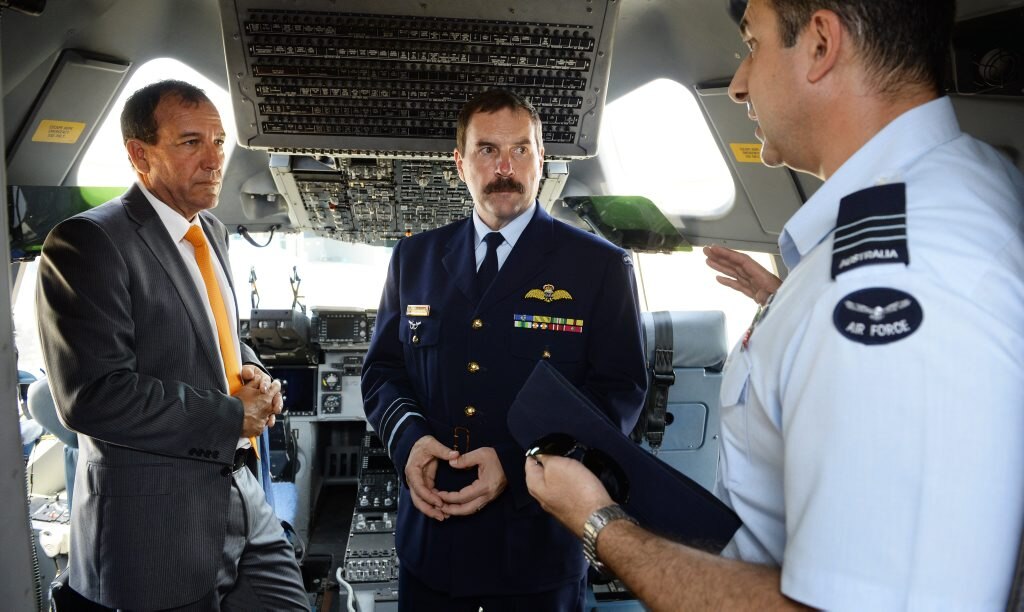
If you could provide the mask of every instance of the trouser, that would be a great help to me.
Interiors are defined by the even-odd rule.
[[[410,572],[400,567],[399,572],[399,612],[477,612],[482,608],[483,612],[583,612],[586,595],[586,575],[580,581],[567,584],[552,590],[532,594],[459,597],[452,597],[447,593],[437,591],[424,584]]]
[[[293,547],[286,539],[280,522],[267,502],[263,489],[247,467],[236,462],[229,501],[227,528],[221,563],[214,589],[195,602],[165,612],[278,611],[310,610],[309,599],[305,591]]]

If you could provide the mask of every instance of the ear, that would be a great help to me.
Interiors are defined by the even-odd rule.
[[[145,143],[136,139],[129,139],[125,144],[131,164],[137,172],[144,174],[149,172],[149,165],[146,153]]]
[[[454,158],[459,178],[464,182],[465,182],[463,170],[463,159],[457,147],[454,151]]]
[[[838,60],[842,46],[847,40],[840,19],[835,12],[827,10],[818,10],[811,17],[805,32],[808,47],[811,57],[807,77],[809,82],[816,83],[826,76],[835,66]]]

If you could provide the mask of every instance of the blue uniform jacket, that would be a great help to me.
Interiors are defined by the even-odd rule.
[[[407,487],[402,487],[398,511],[397,550],[401,564],[426,584],[454,595],[511,594],[545,591],[581,578],[586,567],[578,540],[541,509],[525,490],[523,449],[512,439],[506,423],[507,409],[539,359],[546,359],[581,389],[626,433],[631,430],[639,414],[647,387],[633,263],[627,253],[604,240],[555,220],[536,204],[532,218],[485,295],[478,297],[475,285],[474,227],[470,218],[401,241],[394,250],[371,345],[364,364],[362,386],[366,413],[402,476],[411,446],[428,433],[451,447],[457,431],[470,448],[495,447],[508,480],[508,489],[479,513],[439,522],[424,515],[412,505]],[[476,479],[475,470],[457,471],[442,462],[435,483],[441,490],[458,490]]]

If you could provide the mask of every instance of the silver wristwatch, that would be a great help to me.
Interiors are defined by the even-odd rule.
[[[597,539],[604,527],[615,520],[626,520],[634,524],[639,524],[616,503],[596,510],[588,517],[583,530],[583,551],[586,559],[594,569],[600,572],[605,572],[605,566],[597,559]]]

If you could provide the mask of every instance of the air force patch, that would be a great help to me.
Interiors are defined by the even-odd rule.
[[[909,250],[907,244],[905,183],[893,183],[868,188],[848,195],[841,200],[834,237],[831,275],[833,279],[845,272],[867,265],[893,263],[909,264]]]
[[[859,290],[849,294],[842,298],[836,306],[833,313],[833,319],[836,329],[846,338],[867,345],[886,344],[900,340],[914,333],[921,325],[923,318],[923,309],[914,297],[906,293],[895,289],[878,287]]]

